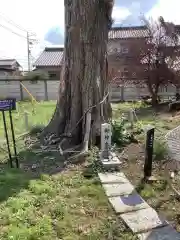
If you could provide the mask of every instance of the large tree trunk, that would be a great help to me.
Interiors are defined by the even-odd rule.
[[[90,139],[94,141],[96,135],[100,134],[100,123],[108,121],[110,113],[109,95],[108,97],[109,86],[107,66],[107,54],[108,32],[111,22],[111,13],[113,4],[113,0],[65,0],[65,32],[66,36],[65,41],[64,66],[61,72],[60,86],[56,109],[53,118],[45,130],[44,135],[54,134],[58,137],[63,135],[71,137],[67,141],[72,145],[77,145],[82,144],[87,150],[87,145]]]

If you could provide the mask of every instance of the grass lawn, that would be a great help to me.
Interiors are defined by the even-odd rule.
[[[32,125],[46,125],[50,119],[55,108],[55,101],[49,101],[47,102],[41,102],[32,104],[31,102],[17,102],[17,107],[16,111],[12,111],[13,121],[14,125],[14,129],[16,134],[17,135],[21,134],[26,131],[25,127],[24,112],[26,111],[28,114],[29,124]],[[0,139],[4,139],[4,128],[3,123],[2,116],[0,113]],[[9,121],[8,112],[6,112],[8,128],[10,126]]]
[[[46,175],[42,174],[39,179],[31,179],[31,176],[19,171],[5,171],[1,172],[0,179],[0,239],[23,240],[53,239],[74,240],[88,240],[122,239],[126,240],[135,239],[128,231],[122,222],[116,218],[105,196],[101,186],[97,180],[93,179],[88,180],[82,176],[82,166],[73,166],[59,174],[53,175]]]
[[[1,163],[0,172],[0,239],[5,240],[61,240],[120,240],[134,240],[137,238],[132,235],[125,225],[118,219],[110,206],[96,175],[90,178],[85,177],[85,169],[89,166],[90,171],[92,169],[91,165],[94,160],[92,153],[87,160],[83,163],[75,165],[64,166],[64,159],[56,152],[46,153],[48,152],[38,153],[34,153],[31,149],[27,149],[22,140],[18,142],[19,157],[22,169],[20,170],[11,170]],[[30,123],[37,124],[45,124],[49,121],[55,106],[54,102],[40,103],[35,107],[35,114],[32,113],[32,108],[30,103],[19,103],[17,112],[13,114],[16,126],[15,128],[16,134],[20,134],[25,131],[23,123],[23,114],[24,110],[28,110],[30,117]],[[1,120],[0,124],[1,128],[1,134],[3,129]],[[95,166],[92,171],[95,171]]]
[[[128,103],[124,103],[122,104],[117,104],[113,105],[115,119],[120,119],[122,113],[127,112],[130,108],[135,107],[136,109],[138,121],[134,124],[134,128],[141,127],[150,124],[155,126],[154,158],[153,165],[153,175],[159,180],[151,184],[143,184],[141,180],[142,180],[143,176],[144,156],[144,151],[145,139],[144,132],[140,134],[135,135],[136,139],[138,139],[138,144],[132,143],[124,148],[124,155],[123,159],[122,170],[126,175],[131,182],[136,186],[137,190],[144,199],[163,216],[171,222],[178,231],[180,231],[180,210],[179,205],[180,201],[176,197],[167,182],[167,173],[165,170],[166,157],[167,151],[165,143],[165,135],[169,130],[174,128],[178,126],[180,122],[180,116],[178,112],[173,116],[167,110],[167,106],[163,106],[155,110],[147,106],[146,107],[139,103],[134,104]],[[180,191],[180,176],[178,181],[173,184]],[[169,168],[169,172],[174,169]]]
[[[22,170],[12,170],[8,168],[2,163],[0,169],[0,239],[5,240],[63,240],[136,240],[136,237],[131,234],[129,229],[124,224],[115,214],[107,200],[96,174],[88,178],[87,169],[95,173],[98,167],[94,162],[94,152],[91,152],[85,162],[74,165],[65,165],[65,159],[59,156],[59,152],[45,152],[35,153],[31,149],[27,149],[23,140],[17,141],[19,157]],[[127,157],[123,159],[123,164],[122,169],[132,183],[136,186],[138,191],[148,202],[153,207],[159,212],[163,214],[168,220],[172,221],[178,230],[180,230],[180,211],[178,207],[179,203],[168,186],[164,176],[163,168],[161,167],[163,151],[159,151],[159,145],[155,153],[159,153],[157,160],[153,164],[153,172],[157,177],[161,177],[161,180],[152,185],[145,185],[140,182],[143,171],[144,153],[143,148],[144,138],[144,134],[138,134],[139,144],[130,144],[124,148]],[[113,104],[113,111],[114,118],[120,118],[122,112],[126,112],[129,108],[134,107],[138,108],[137,115],[139,120],[137,124],[143,125],[149,123],[156,126],[156,139],[162,139],[166,132],[179,124],[180,117],[173,117],[164,110],[155,112],[151,109],[139,103],[133,105],[129,103],[124,104]],[[43,102],[34,106],[34,113],[30,103],[18,103],[18,109],[13,114],[15,125],[15,131],[17,135],[25,132],[23,114],[25,110],[28,111],[30,125],[47,124],[54,110],[55,102]],[[3,124],[1,120],[0,125],[0,132],[3,139]],[[4,152],[1,152],[0,159],[4,156]]]

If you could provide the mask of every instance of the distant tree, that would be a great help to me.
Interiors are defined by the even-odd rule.
[[[165,22],[161,16],[158,21],[148,20],[144,18],[142,20],[146,28],[147,32],[147,36],[143,38],[143,41],[138,41],[134,40],[131,44],[130,48],[131,48],[130,56],[126,57],[128,58],[123,61],[126,63],[127,72],[125,76],[122,76],[122,73],[115,70],[110,72],[111,79],[117,78],[122,85],[125,85],[131,83],[139,88],[141,84],[142,85],[146,85],[152,100],[153,105],[158,102],[158,94],[160,86],[164,86],[170,84],[179,85],[180,67],[179,35],[176,26],[172,23]]]
[[[44,72],[40,70],[36,70],[38,71],[32,71],[28,72],[24,77],[23,75],[23,79],[28,80],[34,81],[41,80],[48,80],[49,78],[49,77],[48,73]]]
[[[143,21],[147,27],[148,36],[144,45],[136,48],[137,57],[136,61],[139,61],[141,66],[142,71],[137,74],[137,78],[144,79],[143,81],[146,85],[152,99],[152,104],[155,105],[158,101],[158,97],[159,87],[162,86],[169,85],[167,84],[179,85],[180,56],[179,41],[179,36],[176,27],[173,23],[169,23],[164,21],[163,17],[160,17],[157,22],[153,21],[149,21],[144,18]]]

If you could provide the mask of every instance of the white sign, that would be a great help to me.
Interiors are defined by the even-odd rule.
[[[102,153],[103,151],[108,149],[109,151],[111,148],[111,137],[112,133],[111,129],[111,125],[107,123],[105,123],[101,125],[101,149]]]

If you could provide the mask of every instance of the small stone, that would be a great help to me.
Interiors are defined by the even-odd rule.
[[[173,172],[171,172],[170,176],[172,180],[175,176],[175,173]]]

